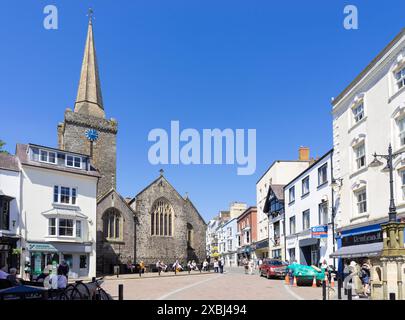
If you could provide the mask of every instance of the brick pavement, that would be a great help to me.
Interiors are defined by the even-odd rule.
[[[145,299],[150,300],[245,300],[292,300],[296,299],[307,300],[322,300],[322,289],[320,288],[286,286],[284,280],[274,279],[269,280],[259,276],[257,272],[252,275],[245,275],[242,268],[227,269],[225,274],[205,273],[193,272],[189,275],[184,272],[177,275],[169,274],[162,275],[161,277],[151,274],[141,278],[137,275],[132,275],[120,276],[119,278],[109,277],[103,284],[103,288],[115,298],[118,296],[118,284],[124,284],[124,299],[137,300]]]

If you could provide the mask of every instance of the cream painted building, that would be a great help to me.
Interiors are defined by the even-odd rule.
[[[299,150],[299,160],[278,160],[273,163],[256,183],[256,193],[257,215],[257,233],[256,255],[258,258],[263,257],[269,257],[269,248],[268,244],[269,236],[269,220],[267,214],[263,212],[270,184],[284,185],[290,181],[302,171],[306,169],[310,164],[309,155],[309,148],[301,147]]]
[[[375,58],[349,85],[339,96],[332,101],[334,158],[333,165],[335,179],[343,179],[336,202],[339,237],[339,249],[335,256],[350,260],[355,259],[360,260],[380,254],[382,247],[382,237],[380,224],[388,220],[389,194],[389,178],[388,173],[382,171],[383,166],[376,168],[368,167],[373,160],[373,153],[387,154],[390,143],[394,152],[405,152],[405,28]],[[393,164],[394,170],[394,194],[399,218],[405,217],[405,154],[395,157]]]

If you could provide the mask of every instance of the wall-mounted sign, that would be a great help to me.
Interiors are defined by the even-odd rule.
[[[327,238],[328,236],[328,226],[326,225],[323,225],[321,226],[312,227],[311,230],[311,237],[314,238],[320,239],[321,238]]]
[[[368,244],[378,242],[382,242],[383,240],[382,233],[380,229],[379,231],[375,231],[357,235],[353,235],[345,237],[342,238],[342,246],[348,246],[364,244]]]

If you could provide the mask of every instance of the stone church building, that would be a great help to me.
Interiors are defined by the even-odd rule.
[[[200,261],[205,258],[205,238],[206,224],[188,197],[182,197],[163,175],[162,169],[160,176],[132,199],[125,199],[116,191],[116,141],[118,130],[118,123],[114,118],[106,119],[102,95],[93,32],[93,25],[90,17],[77,96],[73,111],[69,108],[65,110],[64,121],[57,126],[59,148],[68,151],[82,153],[90,155],[95,166],[101,174],[98,184],[97,203],[97,274],[104,274],[112,273],[114,264],[126,264],[128,261],[138,263],[143,260],[147,264],[154,264],[159,259],[167,263],[172,263],[177,259],[183,262],[192,259]]]

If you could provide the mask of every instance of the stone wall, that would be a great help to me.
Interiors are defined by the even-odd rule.
[[[128,261],[135,262],[135,240],[136,238],[134,221],[135,217],[133,212],[122,197],[116,191],[111,191],[98,202],[97,209],[97,274],[108,274],[112,272],[112,265],[117,263],[126,264]],[[111,208],[115,208],[120,212],[122,220],[122,239],[119,241],[107,241],[104,236],[103,231],[103,217],[105,212]]]
[[[162,175],[145,189],[137,195],[130,206],[136,211],[137,218],[139,223],[136,226],[136,256],[137,262],[144,261],[146,265],[151,264],[155,264],[158,259],[162,260],[165,264],[172,264],[177,259],[184,263],[190,258],[187,248],[187,222],[193,226],[194,234],[194,243],[198,244],[194,252],[197,260],[202,261],[205,257],[205,235],[206,225],[205,223],[191,203],[183,198],[168,182]],[[151,236],[151,210],[156,200],[164,198],[171,204],[174,213],[173,226],[173,236]]]
[[[113,188],[116,189],[116,145],[117,123],[114,119],[107,120],[73,112],[68,108],[65,112],[65,120],[63,124],[58,126],[58,138],[59,148],[68,151],[90,155],[91,151],[90,149],[91,143],[86,137],[85,133],[87,129],[92,128],[97,130],[99,134],[98,140],[93,143],[93,149],[92,162],[99,171],[102,176],[99,181],[98,186],[98,197],[102,196]]]

